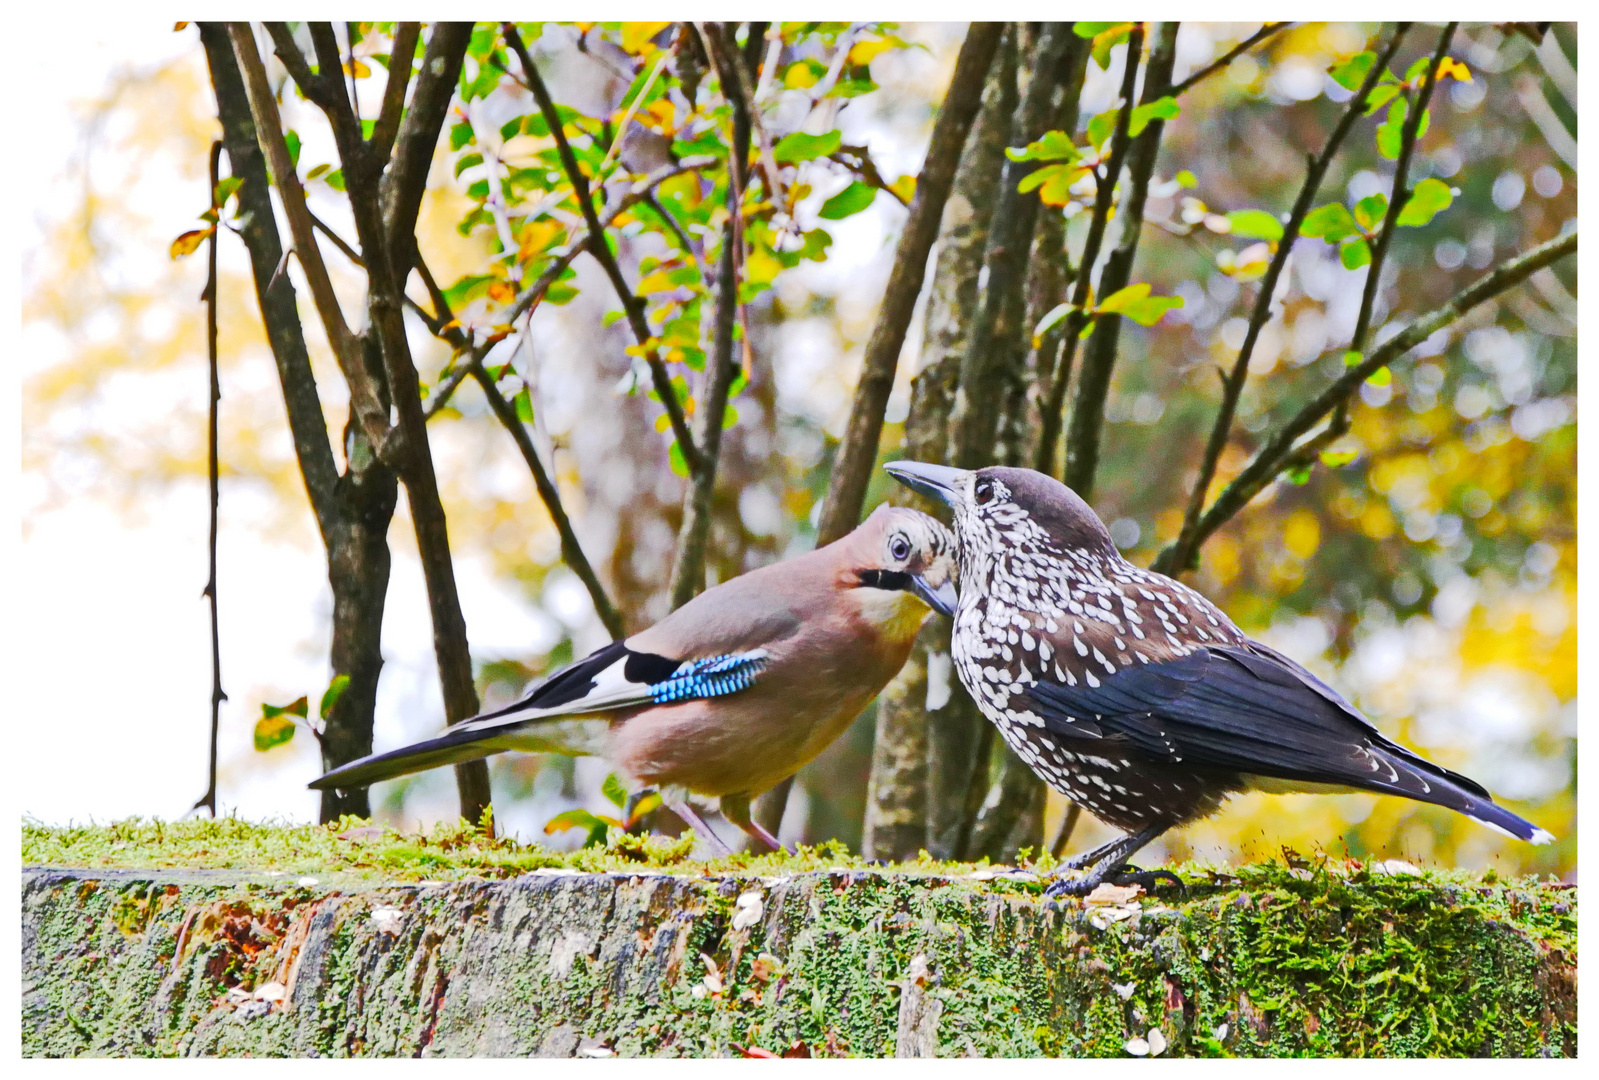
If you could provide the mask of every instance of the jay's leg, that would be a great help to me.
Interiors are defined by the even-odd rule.
[[[693,828],[708,844],[716,856],[725,856],[731,854],[732,850],[710,827],[686,799],[666,804],[670,809]]]
[[[784,850],[778,840],[757,821],[753,820],[750,807],[751,797],[747,792],[738,794],[721,796],[720,807],[725,818],[770,851]]]

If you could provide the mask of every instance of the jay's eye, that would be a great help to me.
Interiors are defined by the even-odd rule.
[[[892,558],[896,561],[904,561],[909,557],[911,550],[908,540],[902,536],[894,536],[890,542],[889,551]]]
[[[992,500],[994,492],[992,480],[980,479],[976,484],[974,490],[975,499],[978,505],[985,505]]]

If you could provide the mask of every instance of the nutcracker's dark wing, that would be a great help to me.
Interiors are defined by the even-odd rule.
[[[1051,680],[1036,683],[1027,691],[1046,727],[1068,737],[1080,737],[1089,723],[1107,740],[1123,741],[1158,760],[1302,783],[1351,787],[1404,796],[1446,806],[1524,839],[1534,840],[1541,831],[1493,804],[1486,790],[1472,780],[1430,763],[1384,737],[1344,699],[1299,665],[1258,643],[1200,647],[1187,654],[1158,662],[1134,664],[1074,685]]]

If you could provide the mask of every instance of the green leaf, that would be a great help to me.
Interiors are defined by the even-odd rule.
[[[262,708],[263,718],[269,719],[284,716],[296,716],[304,719],[308,714],[308,698],[303,696],[285,706],[274,706],[263,703]]]
[[[1181,188],[1192,189],[1197,187],[1197,179],[1192,171],[1185,169],[1179,170],[1174,178]]]
[[[1090,39],[1119,24],[1115,22],[1094,22],[1081,21],[1073,23],[1073,33],[1080,38]]]
[[[1379,192],[1360,199],[1353,208],[1353,217],[1364,232],[1371,233],[1384,221],[1388,207],[1388,201],[1385,194]]]
[[[1364,114],[1370,115],[1396,97],[1400,92],[1402,88],[1397,82],[1383,82],[1374,87],[1366,99]]]
[[[349,686],[350,678],[348,674],[340,673],[333,678],[323,695],[319,707],[319,717],[325,722],[328,718],[330,713],[335,707]]]
[[[1113,133],[1117,123],[1120,110],[1109,110],[1093,117],[1088,123],[1086,133],[1089,145],[1096,150],[1100,150]]]
[[[469,122],[463,121],[452,125],[450,132],[450,147],[452,151],[458,151],[473,139],[473,130]]]
[[[230,176],[220,179],[214,192],[214,206],[223,206],[233,195],[243,182],[241,177]]]
[[[1093,36],[1091,47],[1091,55],[1100,70],[1108,70],[1110,53],[1113,47],[1128,40],[1133,23],[1114,23]]]
[[[1232,227],[1230,233],[1239,237],[1277,241],[1283,237],[1283,227],[1276,217],[1265,211],[1256,208],[1229,212],[1226,216]]]
[[[306,180],[310,181],[318,179],[330,172],[332,168],[331,164],[323,163],[312,167],[306,175]]]
[[[820,262],[825,261],[828,249],[832,242],[832,236],[823,229],[817,228],[807,231],[804,235],[804,243],[799,253],[801,258]]]
[[[682,450],[678,442],[674,440],[669,449],[669,464],[673,473],[683,478],[687,478],[691,475]]]
[[[1418,183],[1410,198],[1398,215],[1397,224],[1401,226],[1425,226],[1438,214],[1452,204],[1453,193],[1450,187],[1439,179],[1429,177]]]
[[[586,829],[588,833],[582,846],[586,847],[600,846],[605,843],[609,827],[613,825],[620,827],[622,823],[612,818],[596,815],[585,809],[577,808],[556,815],[547,822],[544,828],[546,835],[567,831],[574,828]]]
[[[375,130],[376,119],[363,119],[361,122],[362,136],[363,140],[370,140]]]
[[[454,175],[459,178],[463,172],[470,168],[483,164],[484,158],[482,154],[477,152],[473,152],[461,156],[457,159],[454,169]]]
[[[299,157],[301,149],[301,141],[296,131],[290,129],[284,133],[284,140],[292,163],[297,167]]]
[[[468,185],[466,192],[469,198],[479,201],[485,200],[488,196],[489,186],[486,179],[480,179]]]
[[[534,423],[534,416],[529,390],[524,386],[513,398],[513,403],[516,417],[523,423],[530,424]]]
[[[1164,121],[1176,118],[1180,113],[1180,108],[1173,97],[1168,95],[1151,102],[1140,105],[1134,108],[1129,121],[1129,135],[1135,137],[1142,133],[1148,124],[1158,119]]]
[[[608,800],[619,809],[625,806],[628,796],[628,792],[625,786],[614,772],[608,774],[602,783],[601,792]]]
[[[1341,264],[1347,269],[1353,270],[1370,263],[1371,257],[1371,251],[1368,243],[1365,238],[1356,236],[1345,241],[1340,249]]]
[[[1184,306],[1184,299],[1179,296],[1150,296],[1143,299],[1127,304],[1122,312],[1123,316],[1143,326],[1151,326],[1158,322],[1166,312]]]
[[[1312,466],[1308,464],[1302,464],[1289,469],[1285,474],[1286,478],[1295,485],[1304,485],[1310,478]]]
[[[294,737],[296,725],[291,718],[279,717],[264,717],[257,722],[254,728],[253,737],[254,746],[257,751],[264,752],[291,741]]]
[[[324,179],[327,184],[334,189],[341,192],[346,191],[344,178],[341,168],[330,172],[325,175]]]
[[[1357,459],[1359,452],[1355,450],[1345,450],[1341,451],[1323,450],[1319,456],[1322,463],[1327,467],[1336,468],[1350,463]]]
[[[1033,337],[1036,342],[1040,339],[1076,309],[1074,304],[1062,303],[1049,310],[1040,320],[1033,331]]]
[[[841,220],[864,210],[871,205],[878,191],[871,186],[860,181],[856,181],[825,201],[819,212],[819,217],[828,220]]]
[[[1394,99],[1389,109],[1387,120],[1376,129],[1376,146],[1383,157],[1391,160],[1397,158],[1401,148],[1403,128],[1408,112],[1408,102],[1402,97]]]
[[[825,157],[837,151],[841,144],[841,134],[836,129],[819,135],[812,135],[796,131],[782,138],[773,149],[774,157],[779,163],[791,164]]]
[[[1378,369],[1366,378],[1367,383],[1374,386],[1385,386],[1390,384],[1392,380],[1390,369],[1386,366]]]
[[[523,118],[519,116],[508,121],[500,127],[500,138],[502,142],[508,141],[512,138],[520,134],[523,126]]]
[[[1010,161],[1074,161],[1080,156],[1080,152],[1067,133],[1058,130],[1048,132],[1022,149],[1007,147],[1005,152]]]
[[[1098,314],[1110,314],[1119,313],[1130,304],[1143,299],[1150,294],[1151,284],[1142,282],[1129,285],[1116,291],[1095,306]]]
[[[1335,243],[1359,231],[1359,227],[1347,208],[1339,203],[1331,203],[1317,208],[1306,215],[1301,227],[1301,234],[1308,237],[1319,237],[1330,243]]]
[[[1337,84],[1352,92],[1358,90],[1378,58],[1375,53],[1368,50],[1357,54],[1344,61],[1329,68],[1329,74]]]
[[[1357,350],[1347,350],[1344,354],[1343,359],[1346,367],[1353,367],[1358,365],[1363,358],[1363,354]]]

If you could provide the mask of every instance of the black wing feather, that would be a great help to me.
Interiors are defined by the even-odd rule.
[[[1107,737],[1123,739],[1158,759],[1306,782],[1347,785],[1429,799],[1431,784],[1441,779],[1486,798],[1479,784],[1426,762],[1388,739],[1333,690],[1287,658],[1253,642],[1240,646],[1211,646],[1165,662],[1129,667],[1101,680],[1098,687],[1039,682],[1028,690],[1050,730],[1071,737],[1075,726],[1065,716],[1078,716],[1095,721]]]

